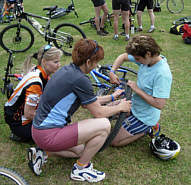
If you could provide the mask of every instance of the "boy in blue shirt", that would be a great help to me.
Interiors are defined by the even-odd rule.
[[[118,134],[115,138],[112,143],[113,146],[122,146],[130,143],[134,141],[148,133],[154,135],[158,135],[160,130],[160,126],[158,122],[160,118],[160,113],[166,102],[166,99],[169,98],[170,94],[172,80],[172,76],[167,60],[164,56],[160,55],[161,49],[156,42],[151,36],[145,35],[138,35],[131,39],[126,47],[126,53],[122,54],[116,59],[110,72],[110,78],[112,83],[120,84],[119,78],[115,74],[115,70],[126,61],[132,62],[136,63],[139,67],[137,78],[137,83],[129,80],[128,84],[134,92],[132,99],[131,114],[124,121],[120,130]]]

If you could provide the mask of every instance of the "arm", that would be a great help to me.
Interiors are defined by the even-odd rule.
[[[120,81],[117,75],[115,75],[113,71],[115,71],[125,62],[123,61],[128,61],[128,54],[126,53],[121,54],[120,57],[119,55],[115,61],[109,74],[111,82],[111,83],[120,84]]]
[[[36,113],[36,106],[31,106],[27,104],[25,104],[24,111],[24,117],[29,120],[33,120],[34,117]]]
[[[149,95],[139,88],[135,82],[129,80],[127,84],[131,87],[132,90],[136,93],[149,104],[156,108],[160,109],[161,110],[164,106],[166,102],[166,99],[164,98],[157,98],[150,95]]]
[[[119,97],[124,91],[125,90],[119,89],[115,91],[112,95],[98,96],[97,98],[99,102],[101,105],[109,102],[116,100],[118,96]],[[113,100],[112,101],[112,96],[113,96]]]
[[[123,112],[130,112],[131,103],[130,101],[126,101],[124,98],[119,104],[112,106],[106,106],[108,105],[104,106],[100,105],[99,101],[98,100],[92,103],[85,106],[85,108],[87,108],[94,117],[99,118],[105,117],[109,117],[118,113]]]

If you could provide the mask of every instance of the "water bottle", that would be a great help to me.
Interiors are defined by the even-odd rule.
[[[33,18],[31,20],[34,27],[39,30],[42,28],[41,24]]]
[[[133,17],[131,20],[131,24],[130,28],[131,30],[131,34],[134,34],[135,32],[134,21]]]

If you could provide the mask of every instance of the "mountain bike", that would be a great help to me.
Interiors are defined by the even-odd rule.
[[[12,73],[13,61],[14,56],[13,55],[12,51],[8,50],[10,51],[8,51],[9,55],[7,66],[5,69],[5,75],[3,79],[3,88],[1,88],[1,90],[2,94],[6,94],[7,99],[9,99],[11,95],[13,92],[14,88],[14,84],[12,80],[13,78],[16,81],[20,81],[22,78],[23,77],[22,74]]]
[[[92,28],[96,29],[95,19],[95,15],[94,17],[92,17],[87,20],[80,22],[79,25],[89,24],[87,23],[89,23]],[[108,25],[111,26],[112,26],[112,22],[111,21],[113,18],[113,14],[111,14],[113,13],[109,14],[108,13],[107,18],[104,24],[106,24],[103,26],[107,27]],[[100,23],[101,21],[101,16],[100,18]]]
[[[84,32],[77,26],[73,24],[69,23],[64,23],[57,25],[53,30],[51,27],[51,16],[53,11],[56,10],[57,6],[49,7],[42,9],[44,10],[48,10],[50,13],[49,17],[46,17],[37,15],[30,13],[24,12],[20,2],[17,0],[15,4],[14,5],[14,9],[16,17],[18,21],[16,24],[13,24],[6,27],[1,31],[0,36],[0,44],[4,50],[10,50],[13,52],[24,52],[31,48],[34,42],[34,35],[31,29],[25,25],[21,24],[22,20],[26,20],[45,40],[49,44],[53,43],[56,47],[62,50],[65,55],[69,55],[70,57],[73,47],[74,43],[78,40],[82,38],[86,38],[86,36]],[[43,26],[36,20],[34,18],[44,19],[47,23]]]
[[[166,5],[167,8],[170,13],[180,13],[184,8],[184,1],[182,0],[166,0]],[[160,8],[160,6],[165,0],[154,0],[154,4],[153,7]]]
[[[64,16],[72,12],[72,10],[77,18],[79,17],[78,14],[75,9],[74,1],[72,0],[71,0],[71,4],[69,4],[67,8],[62,7],[64,8],[55,8],[57,9],[53,11],[51,15],[51,18],[54,19]],[[47,12],[47,15],[51,14],[49,13],[51,12]]]
[[[0,184],[3,185],[28,185],[28,184],[22,176],[16,172],[8,168],[2,167],[0,165]]]

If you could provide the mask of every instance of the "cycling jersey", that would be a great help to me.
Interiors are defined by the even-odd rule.
[[[23,77],[23,78],[19,83],[16,88],[15,88],[13,93],[9,99],[5,104],[4,108],[4,112],[5,120],[10,126],[12,129],[12,126],[23,126],[29,123],[31,123],[31,121],[24,117],[24,108],[25,104],[29,104],[28,105],[37,107],[39,100],[40,96],[42,93],[43,89],[47,82],[48,78],[48,77],[45,72],[42,68],[41,66],[36,66],[38,67],[33,68],[33,70]]]

